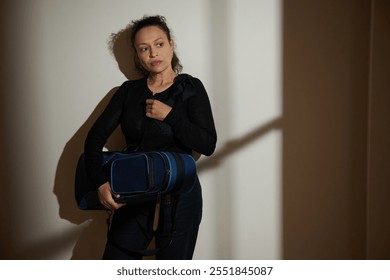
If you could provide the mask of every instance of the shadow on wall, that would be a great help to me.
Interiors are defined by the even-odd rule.
[[[6,150],[0,163],[0,176],[2,184],[0,199],[0,220],[1,218],[0,227],[0,259],[6,259],[7,252],[13,252],[11,243],[12,237],[12,233],[10,229],[7,225],[10,225],[12,222],[12,216],[8,212],[11,207],[11,200],[9,199],[11,196],[11,188],[9,187],[11,182],[10,177],[10,173],[11,171],[8,165],[9,161],[9,154]],[[3,106],[4,102],[1,102],[0,105],[1,109],[0,116],[0,147],[6,147],[6,135],[5,114],[3,114],[4,110]],[[3,99],[1,94],[0,99]]]
[[[73,251],[72,259],[100,259],[104,248],[107,228],[106,223],[106,219],[109,215],[104,211],[83,211],[77,208],[74,196],[74,187],[75,171],[78,158],[84,149],[84,142],[89,130],[95,121],[107,105],[113,95],[116,91],[118,86],[109,91],[97,106],[89,117],[67,143],[64,148],[58,163],[56,173],[53,192],[57,197],[59,205],[59,214],[61,218],[78,225],[83,224],[81,232],[78,236],[78,239]],[[120,70],[125,75],[127,79],[134,79],[139,77],[135,69],[133,59],[134,53],[130,41],[130,36],[131,30],[129,26],[124,29],[111,35],[109,43],[109,47],[117,62]],[[119,128],[114,131],[105,146],[108,150],[118,150],[123,149],[125,143]]]
[[[367,241],[367,140],[369,136],[367,132],[368,115],[367,106],[370,71],[370,41],[371,1],[338,1],[337,5],[331,1],[283,1],[283,100],[284,129],[283,146],[283,259],[366,259]]]
[[[85,139],[90,128],[108,103],[117,88],[113,88],[103,99],[98,105],[88,119],[79,129],[67,143],[64,148],[58,163],[57,167],[53,192],[57,197],[59,205],[59,214],[61,218],[78,225],[87,222],[87,226],[83,230],[79,237],[71,259],[94,259],[102,253],[101,249],[104,245],[104,220],[106,216],[104,211],[83,211],[78,209],[74,197],[74,183],[76,166],[79,155],[83,152]],[[115,149],[115,143],[121,143],[119,131],[115,131],[110,140],[111,145],[107,145],[107,148]]]

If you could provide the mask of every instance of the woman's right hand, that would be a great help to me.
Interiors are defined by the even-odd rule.
[[[126,204],[124,203],[119,203],[115,202],[114,198],[118,198],[121,196],[113,193],[110,186],[109,182],[106,182],[98,188],[98,196],[100,201],[102,205],[108,209],[112,210],[116,210],[120,208]]]

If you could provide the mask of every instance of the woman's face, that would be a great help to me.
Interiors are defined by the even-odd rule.
[[[166,34],[163,30],[156,26],[148,26],[139,30],[136,35],[134,44],[137,52],[138,57],[143,68],[147,71],[152,74],[157,74],[166,71],[172,70],[171,62],[173,56],[174,44],[173,40],[169,41]]]

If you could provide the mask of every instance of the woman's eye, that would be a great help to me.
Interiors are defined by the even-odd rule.
[[[162,42],[158,43],[157,42],[157,47],[161,47],[165,44]]]
[[[147,47],[143,47],[139,48],[140,53],[141,52],[143,52],[147,51]]]

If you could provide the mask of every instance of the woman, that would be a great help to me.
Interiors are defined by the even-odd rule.
[[[174,50],[175,45],[163,16],[150,16],[132,22],[132,43],[135,50],[135,60],[137,67],[145,75],[141,79],[124,82],[114,95],[104,111],[89,131],[85,144],[86,163],[88,175],[97,188],[100,202],[108,209],[115,210],[109,232],[103,259],[140,259],[155,233],[157,253],[155,259],[192,259],[202,214],[202,195],[199,180],[192,186],[187,186],[188,192],[174,196],[168,195],[162,198],[157,231],[152,230],[155,213],[155,202],[145,203],[138,205],[128,205],[116,203],[101,166],[102,149],[108,138],[119,124],[126,139],[128,149],[147,151],[172,151],[191,154],[194,152],[209,156],[214,152],[217,138],[209,99],[201,81],[186,74],[180,74],[182,68]]]

